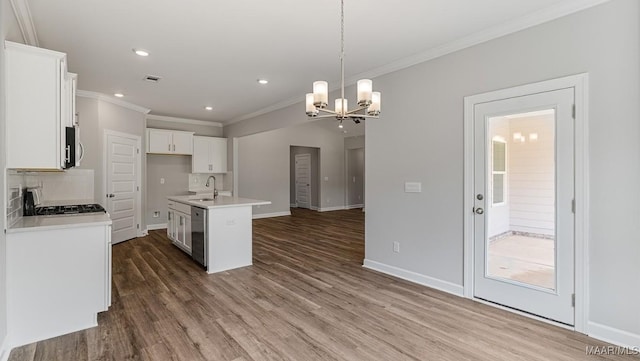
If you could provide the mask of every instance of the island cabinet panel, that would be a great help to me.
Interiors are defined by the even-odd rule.
[[[213,273],[246,266],[252,265],[252,206],[243,206],[241,207],[217,208],[209,208],[207,221],[209,236],[208,259],[208,264],[207,273]]]

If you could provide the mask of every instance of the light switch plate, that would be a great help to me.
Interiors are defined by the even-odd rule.
[[[421,193],[421,182],[405,182],[405,193]]]

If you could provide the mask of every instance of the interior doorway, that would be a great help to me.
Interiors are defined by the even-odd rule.
[[[319,170],[320,156],[320,148],[299,146],[290,146],[290,206],[296,208],[305,208],[315,210],[319,210],[320,195],[319,194],[320,184],[319,180],[320,174]]]
[[[361,208],[365,208],[365,176],[364,178],[365,170],[365,155],[364,148],[356,148],[352,149],[346,149],[346,163],[347,185],[347,200],[346,204],[348,209]]]

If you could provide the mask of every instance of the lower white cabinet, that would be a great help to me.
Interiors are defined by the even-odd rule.
[[[104,224],[94,225],[72,226],[61,228],[44,227],[14,232],[8,231],[6,236],[7,274],[7,326],[10,331],[8,343],[15,347],[92,327],[97,326],[97,313],[108,310],[111,302],[111,226]]]
[[[172,201],[168,201],[168,213],[167,236],[172,240],[173,244],[177,246],[190,255],[192,248],[191,229],[191,211],[190,206]]]

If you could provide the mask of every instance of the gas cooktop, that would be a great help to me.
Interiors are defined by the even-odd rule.
[[[41,216],[52,215],[70,215],[92,213],[106,212],[104,208],[99,204],[86,204],[82,205],[71,205],[55,206],[35,207],[35,215]]]

